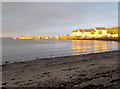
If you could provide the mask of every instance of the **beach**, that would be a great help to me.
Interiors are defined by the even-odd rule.
[[[32,60],[30,61],[18,62],[2,65],[2,86],[7,88],[10,87],[18,88],[19,87],[47,87],[45,88],[52,87],[56,88],[63,87],[78,87],[81,89],[118,89],[119,85],[118,82],[120,81],[120,77],[118,76],[119,72],[119,65],[118,67],[119,59],[118,61],[119,56],[118,51],[111,51],[107,52],[93,53],[80,55],[68,56],[51,58],[47,58]]]

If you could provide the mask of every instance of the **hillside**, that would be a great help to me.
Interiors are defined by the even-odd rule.
[[[120,26],[117,27],[107,28],[105,29],[107,29],[107,33],[114,34],[120,34]]]

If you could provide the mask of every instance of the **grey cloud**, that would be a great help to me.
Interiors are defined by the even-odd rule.
[[[11,36],[17,36],[18,33],[30,35],[33,34],[37,34],[41,35],[45,34],[46,35],[62,33],[69,33],[73,30],[72,29],[77,27],[77,25],[81,26],[82,27],[92,27],[95,23],[102,24],[108,23],[107,27],[108,26],[112,24],[112,20],[114,24],[117,20],[116,13],[117,15],[117,10],[115,10],[117,6],[116,7],[117,3],[80,3],[82,2],[76,3],[54,3],[56,2],[50,3],[44,3],[38,2],[40,3],[29,2],[25,3],[25,2],[18,3],[20,2],[14,3],[16,2],[12,3],[6,2],[7,3],[3,3],[3,35],[5,36],[8,34]],[[10,35],[11,34],[12,32],[12,35]]]

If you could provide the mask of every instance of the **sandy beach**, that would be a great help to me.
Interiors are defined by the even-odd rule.
[[[2,86],[7,88],[10,87],[15,87],[13,88],[22,87],[53,87],[57,88],[62,87],[79,87],[79,89],[119,89],[118,86],[118,81],[120,81],[120,77],[118,76],[119,72],[118,63],[119,62],[118,59],[119,54],[117,53],[120,51],[110,51],[112,52],[108,52],[94,53],[81,55],[71,56],[62,57],[50,58],[38,59],[30,61],[20,62],[13,63],[4,65],[2,65],[2,76],[3,80]]]

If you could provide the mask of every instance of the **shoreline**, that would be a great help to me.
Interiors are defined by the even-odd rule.
[[[117,86],[119,85],[115,82],[113,81],[120,81],[120,79],[118,76],[119,71],[118,70],[118,58],[120,50],[110,51],[97,53],[93,53],[80,55],[69,56],[50,58],[38,59],[29,61],[19,62],[3,65],[2,64],[3,69],[2,72],[3,82],[2,86],[5,87],[48,87],[56,87],[54,88],[63,87],[80,87],[81,89],[85,89],[88,87],[93,87],[90,89],[92,89],[95,87],[102,87],[102,89],[106,88],[104,87],[110,87]],[[104,83],[101,82],[104,81]],[[102,81],[101,79],[102,77]]]
[[[99,38],[91,37],[75,37],[77,38],[73,37],[69,36],[71,37],[62,38],[58,38],[64,40],[96,40],[109,41],[116,41],[120,42],[120,37],[108,38],[107,36],[106,38],[104,37]],[[5,38],[9,38],[13,39],[13,37],[2,37],[2,39]],[[32,40],[30,39],[18,39],[21,40]],[[56,39],[54,38],[47,38],[50,39]],[[14,40],[15,40],[15,39],[14,38]],[[34,40],[35,40],[35,39],[34,38]],[[58,39],[57,38],[57,40],[58,40]]]
[[[8,65],[8,64],[21,63],[33,61],[39,60],[43,60],[57,58],[65,58],[69,57],[82,56],[87,55],[98,54],[111,52],[115,52],[120,51],[120,50],[111,50],[107,51],[98,52],[90,53],[92,52],[88,53],[83,53],[79,55],[74,55],[70,54],[72,55],[62,56],[56,56],[52,57],[38,58],[30,60],[18,61],[11,62],[7,61],[6,61],[1,65],[0,66]],[[6,62],[8,63],[5,63]]]
[[[82,37],[79,37],[75,38],[68,38],[68,40],[96,40],[109,41],[116,41],[120,42],[120,38],[116,37],[117,38],[108,38],[100,37],[102,38],[97,38],[91,37],[93,38],[89,37],[84,37],[80,38]]]

